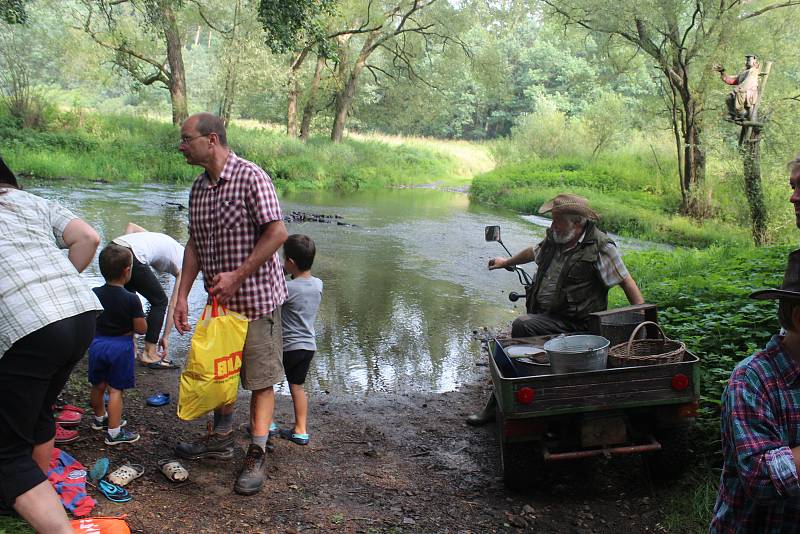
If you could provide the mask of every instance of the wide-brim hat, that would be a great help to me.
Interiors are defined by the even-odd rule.
[[[788,255],[788,260],[783,282],[779,289],[764,289],[756,291],[750,294],[750,298],[762,300],[786,298],[800,300],[800,250],[796,250]]]
[[[546,202],[539,208],[538,213],[543,214],[550,212],[554,214],[577,215],[596,221],[599,219],[599,215],[590,208],[587,199],[576,195],[563,193]]]

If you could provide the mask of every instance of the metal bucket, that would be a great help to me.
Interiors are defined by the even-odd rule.
[[[558,374],[599,370],[606,368],[608,351],[610,346],[610,341],[604,337],[593,335],[573,335],[569,336],[560,336],[545,342],[544,347],[548,355],[553,373]]]

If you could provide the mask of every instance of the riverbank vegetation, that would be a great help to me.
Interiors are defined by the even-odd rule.
[[[410,138],[405,142],[391,142],[379,137],[362,136],[334,144],[325,138],[313,137],[306,142],[290,138],[274,128],[247,123],[229,128],[229,143],[239,155],[260,165],[272,175],[278,189],[285,190],[329,188],[344,190],[429,182],[457,185],[466,182],[475,168],[486,168],[486,157],[480,147],[459,142],[439,141],[431,143],[423,139]],[[172,181],[187,182],[197,175],[197,168],[188,166],[178,151],[178,129],[168,122],[125,115],[100,114],[76,110],[61,112],[51,110],[38,128],[25,128],[13,117],[0,115],[0,152],[17,172],[48,178],[68,177],[93,180],[144,182]],[[467,152],[474,155],[471,163],[463,163],[455,156]]]

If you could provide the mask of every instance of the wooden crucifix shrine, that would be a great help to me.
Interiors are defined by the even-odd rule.
[[[762,72],[756,55],[746,55],[744,69],[735,76],[725,75],[725,70],[719,63],[713,66],[724,83],[736,87],[726,96],[727,114],[726,120],[741,127],[738,144],[743,160],[745,188],[749,205],[753,239],[757,246],[766,243],[767,233],[766,222],[767,218],[766,209],[764,204],[760,165],[760,141],[765,122],[760,119],[758,111],[773,62],[767,61]]]

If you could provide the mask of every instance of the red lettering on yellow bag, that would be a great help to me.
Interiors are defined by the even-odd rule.
[[[238,351],[214,360],[215,380],[222,380],[238,373],[241,367],[242,357],[242,351]]]

